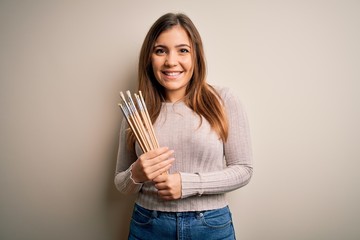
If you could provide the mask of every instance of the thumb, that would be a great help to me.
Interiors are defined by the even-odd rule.
[[[157,183],[164,182],[166,181],[168,177],[168,173],[166,172],[161,174],[160,175],[153,179],[153,182]]]

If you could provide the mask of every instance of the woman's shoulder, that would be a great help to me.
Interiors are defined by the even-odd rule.
[[[227,100],[232,99],[238,99],[238,98],[235,94],[229,87],[216,85],[211,85],[213,88],[218,94],[222,100],[226,102]]]
[[[235,91],[235,90],[228,87],[218,86],[214,85],[213,88],[218,94],[220,96],[223,106],[229,111],[233,113],[238,112],[238,113],[241,112],[245,111],[245,109],[240,97],[238,95]]]

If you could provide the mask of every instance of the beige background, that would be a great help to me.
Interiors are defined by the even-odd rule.
[[[193,19],[203,37],[209,70],[209,83],[231,87],[246,106],[251,126],[255,161],[254,177],[249,185],[228,195],[238,239],[244,240],[360,239],[360,185],[359,169],[360,75],[360,1],[343,0],[211,1],[43,1],[39,0],[23,1],[0,0],[0,7],[0,208],[0,239],[8,240],[125,239],[133,200],[118,193],[113,185],[118,132],[121,114],[117,106],[119,90],[134,89],[136,78],[136,65],[140,46],[149,27],[161,15],[170,11],[185,12]]]

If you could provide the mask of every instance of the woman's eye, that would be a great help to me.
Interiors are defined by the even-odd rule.
[[[189,50],[184,48],[185,49],[180,49],[180,52],[183,53],[189,53],[190,51]]]
[[[165,50],[163,49],[155,49],[155,53],[159,55],[166,53],[165,52]]]

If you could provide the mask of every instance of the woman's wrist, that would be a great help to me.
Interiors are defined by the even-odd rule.
[[[136,163],[133,163],[130,167],[130,179],[132,179],[132,181],[136,184],[141,184],[144,182],[140,180],[139,180],[137,176],[135,176],[137,175],[133,173],[135,172],[134,169],[134,164]]]

